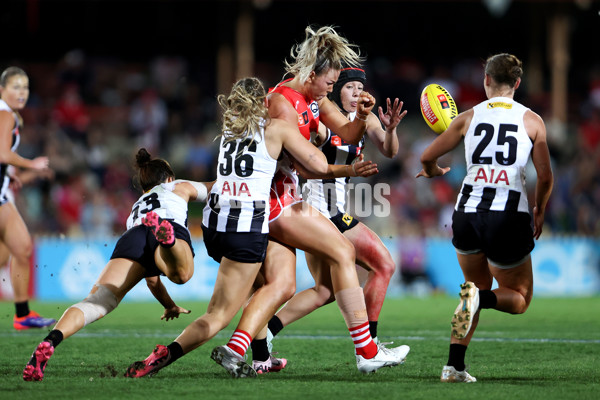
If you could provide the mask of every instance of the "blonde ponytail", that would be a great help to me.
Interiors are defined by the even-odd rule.
[[[349,43],[346,39],[340,36],[332,26],[325,26],[320,28],[316,31],[309,25],[305,30],[306,36],[303,42],[294,46],[291,50],[291,54],[292,62],[285,61],[285,66],[286,72],[298,77],[302,83],[306,82],[310,73],[314,71],[317,75],[326,72],[330,69],[341,70],[343,65],[354,67],[360,66],[364,60],[361,56],[357,46]]]
[[[241,79],[233,85],[231,92],[228,96],[222,94],[218,96],[218,101],[223,109],[223,118],[221,136],[224,136],[226,142],[241,139],[250,138],[254,139],[256,133],[260,133],[262,129],[269,119],[268,110],[265,104],[265,99],[266,95],[265,90],[260,80],[253,77]]]

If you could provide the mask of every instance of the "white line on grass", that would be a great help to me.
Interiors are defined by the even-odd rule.
[[[154,331],[138,332],[132,335],[131,331],[106,330],[91,332],[80,332],[73,336],[83,338],[123,338],[127,337],[140,338],[176,338],[180,333],[180,331]],[[575,339],[553,338],[524,338],[490,337],[477,337],[472,339],[473,341],[486,342],[510,342],[533,343],[560,343],[583,344],[600,344],[600,339]],[[346,335],[315,335],[283,334],[276,339],[279,340],[343,340],[349,337]],[[383,340],[408,341],[425,341],[429,340],[442,341],[449,341],[449,336],[438,335],[432,336],[400,336],[384,337]],[[43,337],[46,333],[38,331],[29,331],[25,332],[0,332],[0,337],[17,337],[30,336]],[[230,337],[230,333],[221,332],[215,337],[228,339]]]

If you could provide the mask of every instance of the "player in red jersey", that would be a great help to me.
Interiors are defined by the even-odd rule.
[[[329,179],[310,179],[312,175],[298,166],[303,177],[308,178],[309,194],[306,200],[331,220],[337,227],[353,244],[356,254],[356,263],[368,271],[368,276],[364,286],[365,299],[369,321],[371,337],[382,347],[384,345],[377,340],[377,329],[379,316],[390,280],[395,270],[395,264],[390,253],[377,235],[364,224],[346,213],[347,178]],[[396,128],[407,112],[402,110],[403,103],[396,98],[393,104],[388,97],[386,113],[379,106],[379,118],[373,113],[369,113],[365,135],[356,146],[340,139],[332,130],[320,129],[313,141],[326,155],[328,159],[338,164],[350,164],[362,154],[366,136],[384,156],[391,158],[397,154],[399,146]],[[284,327],[308,314],[321,306],[334,301],[329,274],[322,272],[321,260],[310,253],[306,253],[307,264],[315,280],[315,286],[296,294],[269,322],[270,334],[274,336]],[[343,68],[332,92],[328,97],[335,102],[341,112],[350,120],[356,118],[357,98],[363,90],[366,79],[365,71],[360,68]]]

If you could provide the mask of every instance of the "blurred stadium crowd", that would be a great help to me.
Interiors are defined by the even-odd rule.
[[[22,114],[25,122],[19,153],[30,158],[40,155],[48,155],[53,173],[46,176],[22,177],[27,182],[16,195],[16,202],[33,235],[58,235],[97,238],[121,234],[131,206],[140,194],[132,185],[133,156],[139,147],[146,147],[153,156],[160,156],[170,161],[178,177],[202,181],[213,180],[217,147],[213,140],[219,128],[216,94],[206,66],[193,64],[182,58],[158,56],[148,63],[125,62],[114,58],[93,58],[78,50],[72,50],[56,62],[32,62],[19,65],[29,74],[31,89],[30,100]],[[435,138],[420,116],[418,101],[422,88],[428,83],[436,82],[449,89],[461,112],[484,100],[481,60],[469,60],[443,68],[426,66],[413,59],[391,60],[373,59],[366,65],[368,80],[366,89],[375,95],[379,106],[386,103],[382,93],[402,99],[409,114],[398,128],[401,152],[390,161],[366,149],[367,157],[379,163],[380,173],[369,181],[390,183],[391,218],[367,217],[362,220],[383,237],[451,236],[451,214],[464,172],[464,156],[461,147],[441,162],[452,166],[452,171],[443,178],[431,180],[413,178],[420,168],[419,158],[422,150]],[[600,68],[589,72],[587,91],[570,99],[569,122],[566,126],[552,121],[546,94],[531,95],[521,87],[515,99],[526,104],[543,117],[546,122],[555,177],[555,186],[546,215],[545,232],[556,235],[600,236],[600,104]],[[256,74],[268,87],[276,84],[282,75],[277,66],[257,70]],[[190,228],[193,235],[200,236],[201,205],[190,208]],[[530,183],[534,182],[535,171],[532,167],[528,174]]]

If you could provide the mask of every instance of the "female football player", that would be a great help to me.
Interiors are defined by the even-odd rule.
[[[160,159],[153,159],[145,149],[140,149],[136,156],[137,180],[144,193],[133,206],[127,221],[127,230],[117,242],[111,258],[93,287],[88,297],[67,309],[54,328],[37,347],[23,372],[23,378],[27,381],[42,381],[48,361],[57,346],[65,339],[114,310],[126,294],[142,279],[146,278],[149,289],[165,309],[161,319],[169,320],[189,311],[177,306],[171,299],[159,277],[165,274],[173,283],[182,284],[192,278],[194,266],[193,261],[194,254],[187,223],[188,201],[206,201],[207,189],[213,184],[182,180],[175,180],[175,176],[167,161]]]
[[[464,179],[453,213],[453,244],[466,282],[461,285],[460,301],[452,320],[452,335],[447,365],[443,367],[441,382],[477,382],[466,370],[464,361],[467,348],[477,326],[481,309],[493,309],[512,314],[525,313],[531,301],[533,288],[532,266],[530,253],[534,247],[534,238],[538,239],[542,232],[545,210],[553,185],[553,179],[544,123],[541,117],[512,98],[520,84],[523,71],[521,61],[513,55],[504,53],[487,58],[483,83],[488,100],[458,115],[446,130],[427,147],[421,157],[423,168],[416,176],[429,178],[446,174],[451,168],[437,165],[437,159],[454,148],[464,140],[468,174]],[[525,167],[531,157],[537,173],[537,178],[533,208],[533,227],[532,231],[525,182]],[[491,290],[493,278],[498,282],[498,288]]]
[[[28,296],[28,290],[30,278],[30,259],[33,249],[32,239],[24,222],[19,212],[15,206],[9,199],[9,186],[14,177],[9,166],[42,171],[47,170],[49,161],[47,157],[38,157],[32,160],[19,156],[16,151],[20,142],[19,131],[23,124],[19,111],[25,107],[29,96],[29,79],[25,71],[17,67],[9,67],[0,74],[0,222],[0,241],[6,248],[10,256],[10,274],[14,297],[16,312],[13,319],[13,327],[18,330],[44,327],[52,324],[56,321],[51,318],[44,318],[34,311],[29,309]]]

